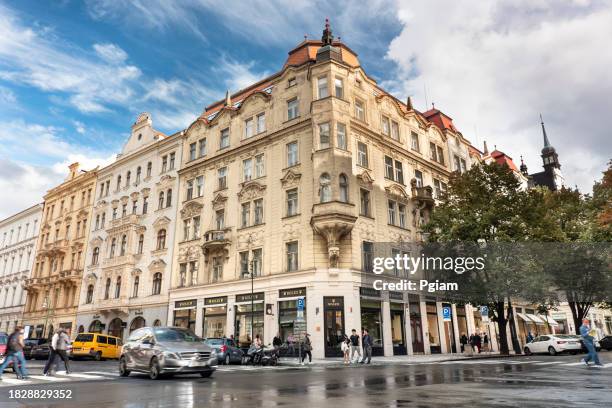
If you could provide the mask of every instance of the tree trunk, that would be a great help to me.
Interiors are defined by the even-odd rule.
[[[500,354],[505,355],[509,355],[509,350],[507,338],[506,325],[507,322],[505,312],[505,301],[497,302],[494,303],[497,316],[497,320],[499,331],[499,344]]]
[[[512,344],[514,350],[516,354],[522,354],[520,343],[517,336],[513,309],[510,298],[508,300],[508,320],[510,324],[510,328]]]
[[[591,303],[584,303],[572,301],[567,303],[571,310],[575,328],[575,333],[580,336],[580,331],[579,329],[582,324],[582,319],[585,318],[591,306]]]

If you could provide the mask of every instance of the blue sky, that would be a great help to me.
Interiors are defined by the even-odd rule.
[[[611,140],[607,127],[592,120],[599,114],[603,117],[612,111],[608,97],[612,82],[604,67],[612,66],[610,47],[602,39],[612,37],[609,22],[612,14],[609,2],[593,0],[540,1],[514,0],[484,6],[476,0],[468,0],[460,6],[449,0],[417,1],[238,1],[184,0],[179,2],[134,0],[62,1],[0,1],[0,158],[4,163],[0,172],[0,188],[7,198],[0,205],[0,219],[39,201],[46,190],[63,179],[68,162],[80,160],[86,168],[109,162],[122,145],[138,112],[151,111],[156,129],[171,133],[187,126],[207,104],[223,97],[226,89],[234,91],[280,69],[289,50],[304,38],[320,38],[325,16],[331,19],[333,32],[357,52],[366,71],[400,99],[412,95],[419,109],[425,109],[425,88],[430,101],[453,117],[457,126],[474,144],[481,145],[484,139],[516,158],[523,153],[532,171],[539,171],[541,140],[537,115],[543,113],[552,142],[558,150],[568,181],[587,191],[612,154]]]

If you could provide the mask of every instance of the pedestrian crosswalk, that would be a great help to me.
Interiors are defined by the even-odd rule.
[[[0,387],[12,387],[17,386],[60,383],[68,383],[81,381],[108,380],[112,380],[118,378],[118,374],[113,372],[86,372],[70,373],[68,374],[64,371],[58,371],[55,376],[31,375],[25,380],[18,379],[12,376],[12,374],[6,373],[2,376],[2,380],[0,382]]]
[[[516,365],[523,364],[544,367],[568,367],[585,366],[584,362],[580,361],[576,362],[558,361],[528,360],[500,359],[484,359],[472,360],[459,359],[436,363],[431,363],[429,364],[448,365]],[[612,368],[612,363],[607,363],[600,367],[598,367],[603,369]],[[588,367],[595,367],[592,363]],[[409,365],[415,365],[414,363]]]

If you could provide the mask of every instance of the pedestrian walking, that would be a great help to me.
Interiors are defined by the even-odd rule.
[[[66,374],[71,374],[69,360],[67,353],[68,348],[70,344],[70,340],[64,329],[60,328],[54,334],[51,341],[49,358],[43,370],[43,375],[47,376],[50,372],[52,376],[56,370],[59,357],[64,363]]]
[[[304,364],[304,359],[305,361],[306,356],[308,356],[309,362],[308,361],[309,365],[312,361],[312,352],[311,354],[312,348],[312,344],[310,338],[310,336],[307,332],[305,335],[303,349],[304,347],[304,353],[302,357],[301,363]]]
[[[16,326],[12,334],[8,337],[7,341],[6,358],[0,366],[0,379],[1,381],[4,370],[12,361],[15,372],[18,379],[28,379],[28,374],[26,366],[26,362],[23,351],[24,345],[24,341],[23,337],[24,331],[21,326]]]
[[[490,351],[489,346],[489,339],[487,334],[485,332],[483,335],[483,346],[486,352],[488,352]]]
[[[527,343],[531,343],[534,339],[534,337],[531,332],[528,332],[527,339],[526,337]]]
[[[468,339],[465,333],[462,333],[462,335],[460,339],[461,351],[461,353],[465,353],[466,349],[466,346],[468,342]]]
[[[276,333],[278,334],[273,338],[273,342],[272,343],[273,347],[279,349],[282,345],[282,340],[280,336],[280,333]]]
[[[367,364],[371,364],[372,352],[372,348],[373,342],[368,330],[367,329],[363,329],[362,343],[364,351],[363,358],[361,361],[361,364],[366,363],[366,358],[367,360]]]
[[[343,355],[344,364],[349,364],[350,360],[349,359],[349,355],[351,347],[351,342],[349,338],[345,333],[342,337],[341,348]]]
[[[591,360],[594,362],[594,367],[601,367],[604,365],[600,362],[594,343],[594,338],[597,333],[595,329],[591,329],[590,323],[589,319],[584,318],[582,322],[583,322],[579,329],[584,344],[587,349],[588,353],[587,357],[581,360],[588,367]]]
[[[360,342],[360,338],[355,329],[352,329],[352,333],[350,337],[350,347],[351,349],[350,362],[357,362],[361,359],[362,355],[361,356]],[[354,356],[357,352],[358,356],[357,360],[354,360]]]

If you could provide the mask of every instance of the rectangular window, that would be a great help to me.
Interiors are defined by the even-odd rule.
[[[193,239],[198,239],[200,235],[200,216],[195,216],[193,219]]]
[[[176,156],[174,152],[171,152],[169,156],[169,170],[173,170],[175,167],[175,156]]]
[[[430,142],[430,159],[437,162],[438,161],[437,156],[437,151],[436,146],[435,144]]]
[[[319,125],[319,135],[320,139],[319,148],[322,149],[329,148],[330,146],[330,127],[329,123],[323,123]]]
[[[420,151],[419,140],[418,134],[414,133],[416,132],[411,132],[411,149],[418,152]]]
[[[133,203],[132,208],[132,214],[136,214],[137,212],[138,202],[135,200],[133,200],[132,205]]]
[[[291,120],[296,118],[299,116],[298,105],[298,100],[297,98],[293,98],[287,102],[287,120]]]
[[[219,210],[217,210],[215,214],[215,220],[216,228],[217,230],[221,230],[225,228],[224,223],[224,215],[225,213],[223,209]]]
[[[395,215],[396,209],[396,204],[393,200],[388,200],[388,224],[392,225],[396,225],[396,213]]]
[[[189,160],[195,160],[196,158],[196,143],[194,142],[189,145]]]
[[[254,123],[253,118],[248,118],[250,119],[245,120],[245,138],[249,138],[253,136],[254,134]]]
[[[324,77],[320,77],[317,79],[318,97],[320,99],[324,98],[328,96],[329,96],[328,89],[327,80],[327,76],[322,76]]]
[[[362,244],[362,270],[368,272],[372,272],[373,268],[373,242],[363,241]]]
[[[229,128],[226,128],[220,131],[220,149],[223,149],[229,147],[230,143],[230,132]]]
[[[298,241],[294,241],[286,244],[287,267],[287,271],[294,271],[298,270]]]
[[[368,167],[368,156],[367,147],[364,143],[360,142],[359,141],[357,145],[358,151],[358,155],[357,162],[360,166],[364,167]]]
[[[383,116],[382,119],[382,133],[385,135],[389,135],[390,131],[390,125],[389,118],[388,118],[385,116]]]
[[[406,228],[406,206],[403,204],[398,203],[399,226],[402,228]]]
[[[434,190],[434,194],[435,198],[440,198],[441,196],[441,184],[439,180],[434,178],[433,181]]]
[[[288,145],[287,146],[287,166],[290,167],[298,164],[298,145],[297,141],[286,144]]]
[[[255,157],[255,176],[256,178],[263,177],[265,174],[264,158],[264,154],[260,154],[256,156]]]
[[[361,121],[365,121],[365,112],[364,103],[360,100],[355,100],[355,117]]]
[[[161,172],[163,173],[167,171],[167,157],[166,155],[162,157],[162,167]]]
[[[417,170],[415,170],[415,174],[416,184],[417,187],[423,187],[423,176],[421,171]]]
[[[360,189],[360,215],[365,216],[370,216],[370,193],[368,190],[364,189]]]
[[[262,252],[263,252],[261,248],[257,249],[252,250],[252,271],[254,276],[261,276],[262,272]]]
[[[202,157],[206,155],[206,138],[202,138],[204,139],[199,140],[199,157]]]
[[[343,90],[343,80],[340,78],[336,77],[334,80],[335,96],[338,98],[343,99],[344,95]]]
[[[466,161],[463,159],[460,160],[460,164],[461,172],[463,173],[467,171],[467,168]]]
[[[248,203],[243,203],[241,206],[241,227],[248,227],[250,222],[250,202],[246,202]]]
[[[287,208],[287,216],[293,216],[297,214],[298,212],[298,192],[297,188],[295,189],[287,190],[286,194]]]
[[[263,199],[255,199],[254,204],[255,208],[254,209],[254,225],[258,225],[263,223],[264,221],[264,216]]]
[[[188,180],[187,183],[186,200],[191,200],[193,197],[193,180]]]
[[[186,241],[190,239],[190,235],[191,219],[187,219],[183,221],[183,240]]]
[[[248,159],[243,160],[243,181],[247,181],[251,180],[252,176],[252,159],[250,158]]]
[[[399,141],[399,125],[397,122],[393,121],[391,123],[391,138],[397,141]]]
[[[453,155],[454,171],[461,172],[460,160],[459,156],[455,155]]]
[[[221,280],[223,275],[223,257],[218,256],[220,257],[213,257],[212,270],[211,283],[213,283],[217,282]]]
[[[437,158],[439,163],[443,165],[445,164],[443,149],[441,147],[437,146],[436,145],[437,151]]]
[[[403,169],[402,162],[395,160],[395,181],[399,183],[404,184],[403,173]]]
[[[240,275],[243,279],[244,278],[248,277],[250,272],[249,269],[249,253],[248,251],[244,251],[239,253],[240,263]]]
[[[347,150],[346,124],[341,123],[336,123],[337,148],[345,150]]]
[[[287,87],[291,87],[297,85],[297,81],[295,77],[291,78],[288,79]]]
[[[202,197],[204,192],[204,176],[201,175],[196,178],[196,197]]]
[[[260,113],[262,114],[257,115],[257,132],[258,134],[266,131],[266,126],[265,113]]]
[[[218,188],[219,190],[227,188],[227,167],[223,167],[219,169],[218,170]]]
[[[385,162],[385,178],[393,180],[394,178],[393,160],[390,156],[385,156],[384,160]]]

